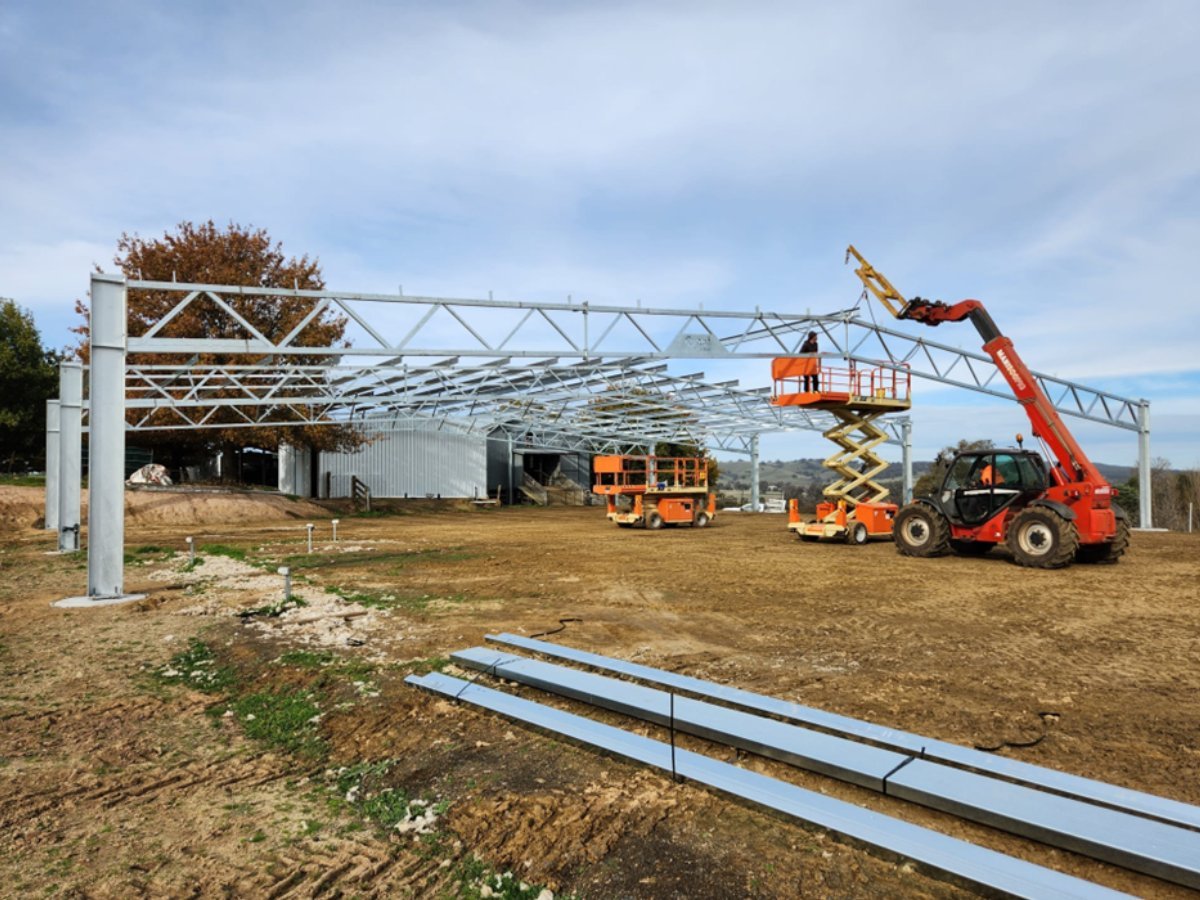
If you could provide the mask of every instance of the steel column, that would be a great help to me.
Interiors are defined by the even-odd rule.
[[[901,423],[902,435],[902,493],[903,503],[907,504],[912,501],[913,495],[912,440],[912,421],[907,419]]]
[[[82,381],[82,366],[78,361],[60,363],[59,416],[59,474],[58,483],[59,497],[58,516],[59,550],[67,553],[80,548],[80,521]]]
[[[516,501],[513,494],[514,490],[514,441],[511,433],[509,433],[507,441],[507,493],[506,497],[507,505],[514,505]]]
[[[760,512],[760,494],[759,465],[760,453],[759,449],[760,441],[760,436],[756,434],[750,438],[750,502],[752,511]]]
[[[45,489],[45,504],[44,529],[58,531],[59,504],[59,449],[60,445],[59,404],[58,399],[48,399],[46,403]]]
[[[124,567],[124,499],[125,407],[124,377],[126,350],[126,290],[124,277],[93,273],[91,281],[89,418],[89,501],[88,596],[96,599],[122,596]]]
[[[1139,525],[1142,529],[1153,529],[1152,512],[1152,494],[1153,490],[1151,465],[1150,432],[1150,405],[1148,400],[1141,400],[1138,409],[1138,447]]]

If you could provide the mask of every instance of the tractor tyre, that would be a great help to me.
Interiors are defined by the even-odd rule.
[[[927,558],[943,556],[950,552],[950,527],[945,517],[938,511],[925,503],[917,503],[905,507],[898,512],[893,524],[893,539],[900,554],[908,556]]]
[[[990,542],[962,540],[950,540],[950,547],[955,554],[960,556],[977,557],[983,557],[996,545]]]
[[[1059,568],[1069,565],[1074,559],[1079,546],[1078,533],[1073,524],[1057,512],[1045,507],[1031,506],[1022,510],[1013,517],[1007,528],[1006,545],[1017,564],[1028,567],[1041,568]]]
[[[700,511],[694,520],[694,527],[703,528],[707,526],[710,521],[710,517],[708,513],[704,511]]]
[[[1080,545],[1075,556],[1076,562],[1088,564],[1116,564],[1128,548],[1130,541],[1130,531],[1127,521],[1123,519],[1118,519],[1116,531],[1112,541],[1104,543]]]
[[[659,530],[664,526],[664,521],[661,515],[656,511],[651,511],[645,515],[645,527],[650,530]]]
[[[847,533],[845,539],[847,544],[854,545],[863,545],[867,543],[870,537],[868,528],[864,522],[853,522],[849,523]]]

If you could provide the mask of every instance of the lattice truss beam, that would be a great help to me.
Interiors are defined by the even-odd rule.
[[[827,429],[833,419],[825,412],[770,406],[768,389],[741,390],[737,381],[707,382],[703,373],[671,375],[665,363],[642,359],[594,360],[567,363],[554,359],[516,363],[508,358],[472,366],[452,357],[428,366],[413,366],[395,359],[359,366],[288,363],[209,366],[189,365],[132,365],[126,371],[127,408],[136,411],[130,427],[136,431],[343,423],[369,420],[378,427],[409,422],[466,421],[472,430],[503,430],[524,439],[536,434],[558,446],[575,443],[594,452],[616,452],[666,441],[698,443],[719,449],[748,453],[753,436],[771,432]],[[896,419],[894,435],[898,441],[902,422]]]
[[[796,354],[808,330],[821,332],[824,351],[850,360],[905,369],[922,378],[1006,399],[1014,397],[989,357],[882,326],[861,317],[856,308],[831,315],[799,315],[760,311],[715,311],[599,305],[584,301],[538,302],[484,300],[131,281],[128,290],[164,292],[179,300],[143,333],[129,336],[128,348],[131,354],[171,354],[177,359],[235,355],[257,357],[262,369],[278,365],[289,359],[372,358],[364,370],[399,365],[412,358],[451,358],[457,366],[464,360],[490,360],[494,370],[484,375],[466,365],[462,370],[488,381],[495,375],[502,385],[515,375],[496,373],[518,361],[557,359],[652,361],[685,358],[764,358]],[[1138,430],[1140,402],[1046,374],[1033,373],[1059,413],[1128,430]],[[272,342],[237,311],[235,298],[244,295],[281,298],[312,304],[296,326],[283,338]],[[169,324],[197,304],[228,317],[234,337],[166,337]],[[346,317],[352,347],[304,346],[305,331],[326,312]],[[321,379],[318,365],[304,373],[294,369],[275,395],[281,401],[304,377],[335,387],[323,412],[317,392],[306,397],[306,406],[322,415],[333,415],[343,401],[340,383]],[[249,421],[255,400],[237,407]],[[249,378],[251,373],[228,371],[219,377]],[[725,397],[730,416],[740,412],[731,397]],[[353,384],[353,373],[338,375]]]

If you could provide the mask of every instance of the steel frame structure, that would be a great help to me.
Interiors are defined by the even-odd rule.
[[[794,429],[823,430],[832,422],[827,412],[771,407],[768,388],[742,389],[737,381],[706,382],[704,372],[672,375],[666,363],[637,359],[593,360],[568,363],[549,358],[514,365],[508,358],[481,365],[462,365],[456,357],[431,366],[414,366],[402,361],[356,366],[301,365],[129,366],[126,375],[126,409],[144,411],[130,426],[131,431],[352,423],[356,421],[465,420],[473,431],[550,429],[591,441],[594,452],[609,452],[615,447],[641,447],[665,440],[699,443],[732,452],[750,453],[753,436]],[[897,420],[890,436],[896,442],[903,441],[903,422]]]
[[[674,359],[762,359],[798,354],[802,336],[812,329],[824,335],[831,358],[909,370],[914,376],[1013,400],[990,358],[878,326],[851,309],[827,315],[603,305],[580,302],[526,302],[126,280],[116,275],[92,275],[89,425],[91,447],[88,597],[119,597],[123,589],[123,463],[127,408],[148,410],[133,429],[255,427],[352,421],[357,416],[391,416],[396,422],[456,417],[509,431],[566,434],[590,449],[633,449],[664,440],[701,440],[719,449],[748,453],[756,464],[760,434],[788,430],[825,430],[831,423],[817,412],[771,408],[767,389],[743,390],[735,382],[707,383],[702,374],[679,376],[668,374],[663,361]],[[1139,433],[1139,475],[1145,483],[1149,468],[1149,404],[1035,372],[1059,413]],[[63,549],[77,536],[82,371],[66,364],[60,376],[58,526]],[[297,325],[282,339],[271,341],[236,309],[237,298],[248,296],[311,304]],[[195,303],[219,311],[242,337],[164,337],[164,329]],[[141,334],[127,335],[127,292],[146,291],[179,298]],[[351,346],[304,346],[304,331],[328,313],[344,316],[357,343]],[[897,419],[889,424],[905,452],[905,485],[911,485],[910,424]],[[1150,491],[1141,491],[1142,526],[1150,525]],[[162,358],[162,363],[127,365],[129,355]],[[757,465],[752,467],[752,495],[757,493]],[[409,359],[427,359],[428,365],[410,366]]]

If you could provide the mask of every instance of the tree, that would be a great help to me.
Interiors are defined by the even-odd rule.
[[[11,473],[19,469],[40,468],[44,463],[45,401],[57,395],[57,354],[44,348],[31,314],[10,299],[0,298],[0,459],[6,471]]]
[[[994,445],[991,440],[977,440],[973,441],[962,439],[957,444],[944,447],[937,455],[931,468],[918,478],[913,487],[913,493],[914,497],[931,496],[938,491],[951,464],[956,455],[960,453],[982,451],[993,449]]]
[[[129,279],[317,290],[325,288],[317,259],[285,257],[280,243],[273,243],[266,231],[231,223],[222,230],[211,221],[201,224],[185,222],[156,240],[123,233],[117,244],[116,266]],[[183,455],[210,455],[219,448],[230,458],[233,447],[278,448],[281,442],[323,450],[351,450],[365,443],[361,432],[349,426],[297,426],[285,427],[199,429],[144,433],[138,443],[161,446],[171,454],[173,467],[177,468]],[[240,294],[225,297],[226,302],[269,340],[282,340],[314,309],[314,299]],[[209,298],[199,297],[157,333],[162,337],[246,338],[245,329]],[[136,290],[129,294],[129,334],[140,335],[164,318],[183,298],[179,291]],[[325,311],[305,327],[294,340],[296,347],[343,346],[347,318]],[[177,364],[203,366],[250,363],[251,358],[212,354],[194,358],[177,355],[130,355],[130,364]],[[77,301],[76,310],[85,321],[72,330],[81,337],[74,353],[87,361],[89,331],[87,302]],[[230,424],[242,420],[232,409],[217,409],[207,421]],[[328,356],[290,356],[287,361],[298,364],[328,364]],[[167,411],[157,411],[150,421],[154,424],[175,424],[179,420]],[[276,421],[288,418],[287,406],[281,404],[272,417]],[[141,421],[145,411],[130,410],[129,422]]]

